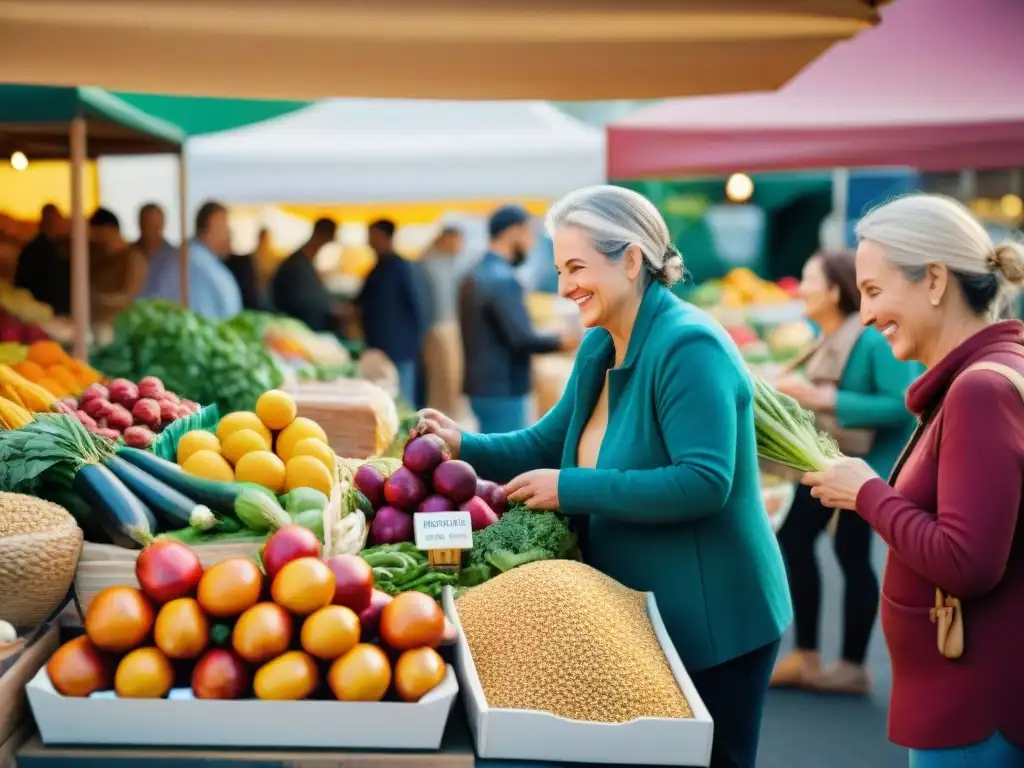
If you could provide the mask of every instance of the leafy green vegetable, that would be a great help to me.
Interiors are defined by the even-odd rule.
[[[472,534],[474,542],[470,558],[470,566],[488,566],[500,573],[526,563],[546,559],[580,559],[576,535],[570,530],[566,517],[554,511],[530,510],[520,503],[511,507],[497,522]]]
[[[115,443],[89,431],[75,418],[62,414],[38,414],[33,422],[20,429],[0,432],[0,491],[37,495],[42,488],[50,485],[70,489],[76,473],[86,465],[97,464],[115,454]]]
[[[755,377],[754,418],[758,457],[803,472],[824,470],[829,461],[841,455],[837,445],[831,437],[818,430],[811,412],[803,409],[795,400],[777,391],[759,378]]]

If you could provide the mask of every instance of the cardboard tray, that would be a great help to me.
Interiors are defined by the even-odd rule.
[[[621,724],[574,721],[542,711],[490,708],[487,703],[455,606],[453,589],[446,586],[442,601],[446,614],[459,630],[455,650],[455,665],[463,688],[467,719],[474,738],[477,756],[481,758],[613,764],[685,766],[709,766],[713,733],[713,721],[668,636],[652,593],[646,594],[649,616],[670,667],[693,712],[693,719],[641,718]]]
[[[386,702],[370,703],[323,701],[194,700],[189,690],[174,690],[167,699],[119,699],[111,694],[100,694],[87,698],[66,698],[55,691],[44,667],[25,687],[42,741],[47,745],[69,745],[339,749],[439,750],[449,715],[460,686],[450,665],[442,683],[417,703]]]

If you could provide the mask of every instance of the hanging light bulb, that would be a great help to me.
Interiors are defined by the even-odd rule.
[[[29,164],[27,156],[22,151],[16,151],[11,155],[10,162],[12,168],[16,171],[23,171],[27,169]]]
[[[730,175],[725,186],[726,196],[730,201],[739,203],[748,201],[752,196],[754,189],[754,185],[752,180],[748,175],[740,173]]]

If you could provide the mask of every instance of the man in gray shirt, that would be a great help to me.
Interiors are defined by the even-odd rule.
[[[461,268],[458,257],[463,249],[464,239],[462,231],[453,226],[445,226],[416,264],[422,286],[428,321],[428,333],[424,345],[423,364],[426,384],[425,403],[459,421],[466,411],[462,394],[463,360],[462,344],[458,320],[458,286]]]

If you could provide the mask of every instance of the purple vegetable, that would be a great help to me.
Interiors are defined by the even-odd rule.
[[[470,512],[472,530],[476,531],[486,527],[498,521],[498,516],[488,504],[478,496],[475,496],[460,506],[461,510]]]
[[[423,480],[407,467],[401,466],[392,473],[384,482],[384,497],[387,503],[403,511],[410,512],[415,509],[417,505],[425,499],[428,494],[428,489]]]
[[[373,545],[405,542],[413,540],[413,520],[412,516],[392,506],[383,506],[376,513],[371,524],[369,539]]]
[[[508,504],[506,494],[503,486],[489,480],[479,479],[477,482],[476,495],[485,501],[496,513],[500,515],[507,511]]]
[[[436,492],[449,498],[453,501],[460,504],[469,500],[476,494],[477,476],[472,466],[462,460],[451,460],[442,463],[434,470],[433,479],[433,486]]]
[[[385,478],[379,470],[370,464],[362,464],[356,470],[353,481],[355,486],[367,499],[374,508],[379,507],[385,503],[384,490]]]
[[[429,513],[455,511],[459,506],[453,503],[450,499],[439,494],[431,494],[416,508],[416,512],[423,513]]]
[[[446,456],[447,449],[444,440],[435,434],[425,434],[409,441],[404,448],[402,460],[403,465],[419,475],[430,475]]]

